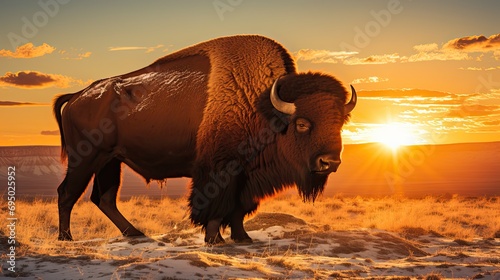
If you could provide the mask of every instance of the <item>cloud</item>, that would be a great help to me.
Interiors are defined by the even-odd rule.
[[[313,63],[342,63],[348,65],[376,64],[396,63],[402,59],[397,53],[392,54],[374,55],[362,58],[355,57],[359,52],[338,51],[322,50],[302,49],[294,54],[296,60],[310,61]]]
[[[352,65],[373,64],[381,64],[394,63],[399,61],[401,57],[396,53],[392,54],[376,55],[372,55],[364,58],[358,58],[354,57],[348,58],[344,60],[344,64],[348,65]]]
[[[443,45],[443,49],[458,50],[464,51],[479,52],[487,52],[496,50],[500,50],[500,34],[495,34],[488,37],[483,36],[485,35],[473,36],[469,36],[453,39],[449,41]]]
[[[495,120],[491,121],[485,121],[481,122],[485,125],[490,126],[495,126],[500,125],[500,120]]]
[[[35,71],[22,71],[15,73],[7,72],[5,75],[0,77],[0,86],[6,86],[22,88],[28,88],[32,89],[37,88],[45,88],[50,87],[67,88],[76,85],[84,85],[85,82],[67,76],[56,74],[47,74]]]
[[[437,51],[439,49],[438,44],[434,43],[429,43],[431,44],[423,44],[414,46],[413,49],[419,52],[426,52]]]
[[[500,60],[500,50],[496,50],[495,52],[494,50],[494,54],[493,52],[494,57],[496,60]]]
[[[468,36],[450,40],[444,44],[439,49],[438,44],[434,43],[417,45],[413,47],[418,53],[410,56],[406,59],[402,62],[433,61],[437,60],[441,61],[464,60],[470,60],[475,59],[468,53],[477,52],[488,52],[492,51],[495,59],[500,60],[500,34],[496,34],[489,37],[486,37],[482,35],[478,36]],[[482,55],[475,57],[477,61],[482,61]]]
[[[90,57],[92,53],[90,52],[84,52],[86,53],[78,54],[78,56],[81,60],[81,58],[86,58]]]
[[[409,57],[404,59],[403,62],[409,62],[430,61],[437,61],[435,60],[441,61],[464,60],[470,60],[473,58],[466,53],[457,51],[446,51],[440,50],[438,51],[433,51],[429,52],[425,51],[422,51]]]
[[[386,89],[388,90],[383,90],[363,91],[363,97],[379,97],[400,98],[404,98],[425,97],[435,97],[433,98],[442,97],[446,97],[451,95],[450,93],[437,91],[428,90],[414,89]]]
[[[145,50],[145,53],[150,53],[156,50],[164,47],[165,46],[161,44],[156,46],[151,47],[139,46],[132,46],[114,47],[109,47],[108,51],[128,51],[141,50]]]
[[[339,51],[319,50],[305,49],[300,49],[295,55],[296,60],[310,61],[313,63],[336,63],[341,62],[345,59],[359,53],[355,52]]]
[[[86,51],[88,52],[83,52],[79,53],[75,52],[75,50],[68,51],[64,50],[60,50],[62,51],[59,51],[59,54],[63,56],[62,59],[69,60],[82,60],[82,59],[90,57],[92,54],[92,52]]]
[[[457,117],[480,116],[488,116],[494,114],[500,113],[500,106],[492,105],[482,105],[478,104],[466,105],[464,104],[458,108],[453,109],[449,111],[448,117]]]
[[[481,61],[485,52],[492,52],[495,59],[500,61],[500,33],[489,37],[482,36],[469,36],[451,40],[439,47],[438,43],[429,43],[416,45],[412,48],[417,52],[408,56],[402,56],[397,53],[389,54],[376,54],[365,57],[357,57],[358,52],[337,51],[325,50],[302,49],[295,53],[295,57],[297,61],[302,60],[314,63],[342,63],[346,65],[363,65],[378,64],[399,63],[429,61],[451,61],[474,60]],[[472,52],[481,52],[484,54],[473,56],[471,55]],[[124,49],[137,49],[137,47],[128,47]],[[145,47],[139,47],[141,50]]]
[[[351,82],[353,84],[371,83],[387,82],[386,81],[390,80],[386,78],[382,78],[375,76],[371,76],[367,78],[360,78],[356,79]]]
[[[6,50],[4,49],[0,50],[0,57],[23,58],[30,58],[39,57],[48,54],[52,53],[55,49],[55,48],[45,43],[44,43],[40,46],[34,46],[33,43],[27,43],[27,44],[17,47],[15,52],[9,51],[11,50]]]
[[[56,135],[60,135],[60,134],[59,130],[56,130],[52,131],[41,131],[41,135],[51,136]]]
[[[462,70],[477,71],[488,71],[500,69],[500,67],[490,67],[486,68],[478,67],[461,67],[458,69]]]
[[[5,101],[0,101],[0,106],[21,106],[38,105],[47,105],[45,104],[40,103],[24,102],[6,101]]]

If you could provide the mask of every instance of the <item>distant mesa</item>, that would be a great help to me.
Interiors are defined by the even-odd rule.
[[[41,103],[24,102],[6,101],[0,101],[0,106],[19,106],[36,105],[45,105]]]
[[[345,145],[342,157],[343,161],[338,171],[331,175],[324,192],[325,197],[335,195],[379,197],[401,194],[410,197],[422,197],[430,195],[440,195],[457,194],[465,196],[500,196],[500,179],[498,172],[500,165],[498,158],[500,151],[500,142],[488,142],[486,143],[476,143],[437,145],[409,146],[400,147],[395,154],[380,143]],[[39,196],[53,198],[57,197],[57,188],[64,177],[65,167],[60,161],[60,146],[20,146],[16,147],[0,147],[0,170],[7,170],[8,166],[16,166],[16,193],[21,196]],[[147,185],[145,180],[123,164],[121,197],[144,196],[155,198],[164,196],[181,197],[189,192],[190,178],[169,179],[166,183],[153,182]],[[6,172],[0,172],[0,180],[5,181]],[[87,189],[86,198],[91,193]]]
[[[0,148],[0,170],[7,170],[7,166],[15,166],[16,170],[16,195],[23,197],[44,197],[53,198],[57,197],[57,188],[63,179],[66,171],[66,166],[60,162],[60,146],[5,146]],[[169,180],[167,184],[152,182],[148,187],[145,181],[129,168],[123,165],[122,180],[123,184],[121,194],[121,198],[135,196],[161,197],[163,196],[180,197],[186,193],[189,179],[175,179]],[[6,181],[6,172],[0,172],[0,180]],[[87,190],[85,197],[90,196],[90,191]],[[90,182],[90,187],[93,183],[94,182]],[[48,132],[54,133],[59,131]]]

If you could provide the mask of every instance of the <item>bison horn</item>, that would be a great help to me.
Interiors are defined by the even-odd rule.
[[[346,115],[350,113],[355,107],[357,102],[357,97],[356,92],[353,86],[351,85],[352,94],[351,99],[345,106],[345,113]]]
[[[273,106],[279,111],[285,114],[292,115],[295,113],[296,109],[295,104],[281,100],[277,92],[277,85],[279,78],[274,82],[274,83],[271,90],[270,98]]]

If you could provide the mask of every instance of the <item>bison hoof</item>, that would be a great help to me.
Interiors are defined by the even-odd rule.
[[[243,231],[244,232],[234,232],[231,234],[231,238],[235,243],[244,244],[249,244],[253,243],[253,241],[247,233]]]
[[[61,241],[73,241],[73,239],[71,235],[66,233],[60,233],[58,237],[58,240]]]
[[[144,237],[145,235],[145,234],[135,229],[136,230],[126,230],[126,231],[122,233],[124,237]]]
[[[238,239],[233,239],[234,242],[240,244],[252,244],[253,242],[253,241],[249,236],[248,238]]]
[[[214,237],[210,237],[206,236],[205,238],[205,242],[210,245],[222,244],[226,242],[225,241],[220,234],[219,234]]]

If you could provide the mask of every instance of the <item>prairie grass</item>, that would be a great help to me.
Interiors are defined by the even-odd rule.
[[[326,230],[347,230],[357,228],[374,228],[399,233],[404,235],[412,232],[434,232],[453,239],[491,238],[500,232],[500,201],[498,197],[485,197],[469,198],[454,196],[448,198],[438,197],[428,197],[416,199],[397,196],[381,198],[351,197],[333,196],[335,197],[323,197],[314,203],[304,203],[297,198],[291,197],[282,197],[264,202],[258,211],[273,212],[285,212],[295,216]]]
[[[348,230],[362,228],[373,228],[397,233],[408,238],[429,233],[439,234],[451,239],[469,240],[475,238],[487,238],[500,237],[500,197],[485,197],[469,198],[457,196],[447,197],[427,197],[419,199],[412,199],[398,196],[381,198],[349,197],[338,196],[320,198],[314,203],[303,203],[297,195],[282,195],[262,202],[258,212],[278,212],[290,214],[311,224],[319,231]],[[35,200],[16,200],[16,215],[18,219],[16,229],[17,240],[22,246],[24,254],[57,254],[64,250],[92,256],[103,252],[92,252],[94,246],[78,246],[78,242],[57,242],[58,220],[57,200]],[[149,236],[159,234],[178,233],[184,230],[194,230],[188,218],[187,198],[173,199],[169,198],[151,199],[144,197],[135,197],[128,200],[118,202],[119,209],[135,226]],[[110,238],[120,236],[120,232],[98,208],[91,201],[81,200],[75,206],[72,214],[71,227],[74,239],[82,242],[99,244]],[[8,213],[5,199],[1,198],[0,202],[2,206],[0,217],[5,221]],[[5,241],[5,229],[1,228],[0,233]],[[63,245],[54,246],[56,242]]]

